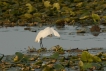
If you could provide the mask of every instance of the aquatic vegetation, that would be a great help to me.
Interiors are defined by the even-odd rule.
[[[2,54],[2,56],[0,56],[0,63],[4,56],[4,54]],[[1,55],[1,54],[0,54]]]
[[[101,62],[101,60],[98,56],[90,54],[88,51],[83,51],[81,56],[81,60],[84,62]]]
[[[69,1],[71,0],[64,1],[66,0],[53,1],[55,0],[48,1],[40,0],[41,1],[31,0],[22,0],[22,2],[18,1],[20,0],[15,1],[11,0],[11,1],[4,0],[6,1],[1,0],[0,5],[0,12],[1,18],[0,20],[3,21],[6,19],[11,21],[9,22],[14,22],[16,23],[19,19],[23,20],[27,20],[27,22],[36,22],[36,21],[42,24],[44,24],[40,21],[43,19],[45,20],[48,25],[48,20],[47,18],[43,18],[43,14],[45,14],[49,19],[53,19],[50,17],[54,17],[56,19],[52,22],[54,22],[59,19],[71,18],[70,19],[70,20],[67,24],[69,24],[71,23],[69,22],[73,20],[76,22],[80,22],[82,24],[92,25],[92,21],[94,21],[96,23],[100,21],[102,20],[100,19],[104,19],[104,22],[101,22],[101,24],[105,24],[106,23],[105,14],[105,10],[106,4],[105,6],[106,1],[89,1],[73,0]],[[38,17],[33,14],[38,13],[42,15],[40,16],[39,17],[39,21],[36,20],[36,18]],[[90,23],[86,22],[87,19],[88,21],[88,18]],[[2,23],[4,24],[0,24],[3,25],[5,24],[6,23]],[[53,23],[51,24],[56,24],[54,23]],[[60,26],[62,25],[60,24],[59,24]]]
[[[50,1],[44,1],[44,6],[47,8],[51,6]]]
[[[39,52],[41,53],[33,52],[33,54],[29,53],[25,54],[20,52],[16,52],[13,59],[9,59],[12,60],[7,62],[4,58],[3,58],[1,62],[0,63],[0,69],[8,69],[15,68],[20,70],[21,71],[33,71],[37,69],[40,69],[42,71],[67,71],[66,68],[68,68],[72,70],[78,70],[82,71],[89,70],[104,70],[102,69],[106,66],[106,62],[105,64],[104,60],[101,59],[106,58],[106,54],[105,56],[106,53],[101,53],[103,52],[94,55],[92,54],[88,51],[84,51],[80,53],[80,56],[76,55],[72,55],[70,52],[71,55],[65,56],[66,55],[62,55],[58,52],[54,52],[52,49],[50,53],[49,50],[46,50],[43,54],[45,53],[49,53],[47,54],[51,53],[50,55],[46,56],[41,55],[43,51]],[[65,52],[67,55],[67,51],[63,49]],[[77,53],[76,51],[75,53]],[[34,54],[36,55],[33,55]]]
[[[92,17],[95,23],[99,21],[100,21],[100,16],[97,14],[92,13]]]
[[[62,19],[60,19],[56,21],[56,26],[63,27],[65,26],[65,21]]]
[[[80,71],[84,71],[84,69],[83,68],[84,64],[80,59],[78,66],[79,64]]]
[[[57,59],[59,57],[59,53],[57,52],[54,53],[54,54],[50,56],[50,58]]]
[[[60,64],[56,64],[55,63],[54,68],[59,71],[60,70],[64,70],[64,67]]]
[[[13,61],[17,63],[20,62],[27,62],[28,61],[28,57],[25,55],[19,52],[16,52],[15,55],[16,55],[13,60]]]
[[[60,8],[60,7],[59,3],[54,3],[53,6],[54,9],[55,7],[58,11]]]
[[[30,13],[34,11],[36,9],[29,3],[26,4],[26,5],[28,9],[27,13]]]

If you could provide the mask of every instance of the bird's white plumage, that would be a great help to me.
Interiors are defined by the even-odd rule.
[[[47,36],[52,34],[53,35],[59,37],[60,37],[59,33],[58,32],[53,29],[55,28],[46,27],[48,28],[44,28],[46,29],[40,31],[36,37],[35,42],[38,42],[39,43],[41,38],[43,38],[47,37]]]
[[[59,33],[58,32],[53,29],[55,28],[51,28],[52,32],[53,32],[54,36],[60,37]]]
[[[53,34],[53,32],[50,27],[48,27],[44,29],[44,33],[45,32],[49,33],[47,35]]]

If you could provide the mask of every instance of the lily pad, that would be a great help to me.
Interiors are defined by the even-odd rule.
[[[85,62],[92,62],[93,61],[92,57],[90,53],[86,51],[83,51],[81,56],[81,60]]]
[[[28,61],[28,57],[23,54],[19,52],[14,53],[16,54],[17,57],[18,55],[18,62],[27,62]]]
[[[54,68],[58,70],[59,69],[64,69],[64,67],[60,64],[56,64],[55,63]]]
[[[60,53],[56,52],[54,54],[49,57],[55,59],[59,58],[59,54]]]
[[[83,65],[84,70],[88,70],[87,69],[92,67],[92,64],[90,63],[84,63],[84,67]]]
[[[92,13],[92,17],[94,21],[95,22],[96,22],[100,20],[100,16],[97,14]]]
[[[60,7],[59,3],[54,3],[53,6],[54,9],[55,7],[58,11],[60,8]]]
[[[44,6],[47,8],[51,6],[50,1],[44,1]]]

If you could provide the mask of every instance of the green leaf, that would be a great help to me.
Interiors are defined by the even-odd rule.
[[[33,6],[29,3],[26,4],[26,5],[28,9],[27,13],[30,13],[35,10]]]
[[[83,15],[85,16],[82,16],[78,19],[85,19],[89,17],[88,15]]]
[[[33,16],[36,17],[41,17],[43,15],[40,13],[34,13]]]
[[[100,16],[97,14],[92,13],[92,17],[94,21],[95,22],[100,21]]]
[[[43,68],[42,71],[54,71],[54,69],[47,66]]]
[[[47,8],[51,6],[50,1],[44,1],[44,6]]]
[[[84,70],[85,70],[92,67],[92,64],[90,63],[84,63],[84,67],[83,65]]]
[[[79,64],[79,66],[82,67],[84,66],[84,64],[80,59]]]
[[[16,52],[15,54],[19,57],[19,60],[23,58],[24,55],[20,52]]]
[[[101,17],[106,20],[106,15],[104,16]]]
[[[85,62],[92,62],[93,60],[91,54],[87,51],[83,51],[81,56],[81,60]]]
[[[19,52],[14,53],[18,56],[19,60],[18,62],[27,62],[28,61],[28,57],[23,54],[20,52]]]
[[[28,13],[27,13],[23,15],[25,16],[24,17],[28,18],[32,18],[32,15]]]
[[[89,11],[87,11],[83,10],[82,13],[83,13],[80,17],[79,19],[85,19],[89,17]]]
[[[59,57],[59,53],[57,52],[50,56],[50,58],[58,59],[57,58]]]
[[[97,56],[92,56],[94,62],[101,62],[101,59]]]
[[[24,56],[22,60],[20,61],[24,63],[25,63],[30,59],[26,56]]]
[[[42,21],[40,17],[36,17],[35,19],[34,17],[34,21],[39,22],[41,22]]]
[[[40,60],[34,63],[36,65],[41,65],[43,62]]]
[[[54,9],[55,7],[58,11],[60,8],[60,7],[59,3],[54,3],[53,6]]]
[[[98,63],[92,63],[92,65],[98,68],[99,67],[100,67],[102,66]]]
[[[55,64],[54,67],[56,69],[64,69],[64,67],[60,64]]]

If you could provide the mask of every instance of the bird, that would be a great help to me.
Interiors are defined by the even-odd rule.
[[[39,43],[40,41],[40,47],[42,47],[43,49],[42,39],[48,36],[52,36],[53,35],[57,37],[60,37],[60,35],[56,30],[55,31],[53,27],[46,27],[45,29],[40,31],[37,35],[35,39],[36,40],[34,41]]]

